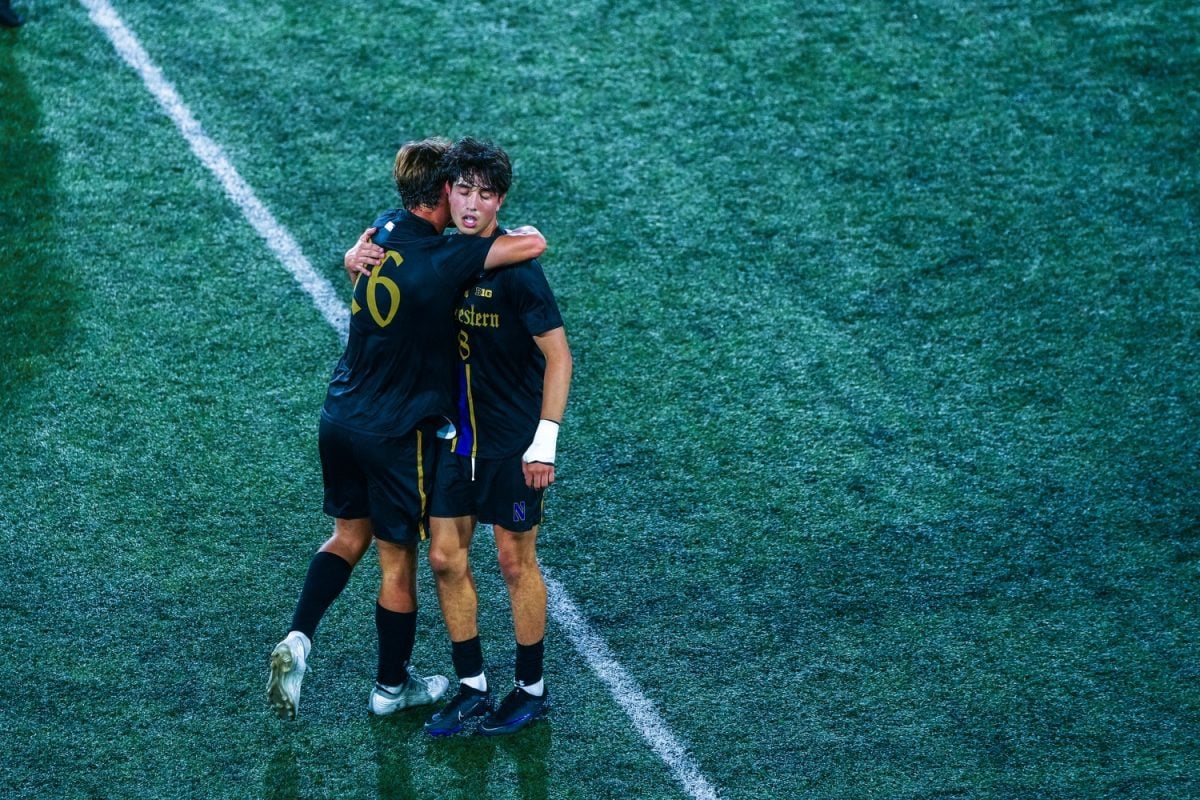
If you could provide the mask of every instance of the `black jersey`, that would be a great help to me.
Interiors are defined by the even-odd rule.
[[[540,417],[545,366],[545,358],[532,338],[564,325],[557,304],[540,264],[536,260],[479,275],[477,283],[464,292],[454,314],[458,329],[458,437],[453,446],[456,454],[486,458],[504,458],[523,451],[531,442]]]
[[[461,235],[441,236],[430,223],[404,210],[393,210],[382,215],[373,225],[380,229],[374,240],[387,251],[383,263],[355,282],[347,346],[331,378],[322,414],[326,419],[349,428],[384,435],[402,435],[413,429],[422,419],[435,415],[454,419],[453,379],[454,337],[452,310],[465,285],[481,271],[494,239]]]

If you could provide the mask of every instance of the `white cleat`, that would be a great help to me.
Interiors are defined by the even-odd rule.
[[[296,719],[301,685],[306,669],[306,660],[311,644],[304,634],[293,631],[275,647],[270,656],[270,675],[267,687],[269,703],[279,717],[283,719]]]
[[[377,682],[369,697],[369,708],[372,713],[383,716],[405,708],[436,703],[445,693],[450,682],[445,676],[437,675],[422,678],[410,669],[407,682],[399,686],[384,686]]]

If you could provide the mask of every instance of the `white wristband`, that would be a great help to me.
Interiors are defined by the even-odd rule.
[[[522,460],[527,463],[538,462],[553,465],[555,460],[557,438],[559,430],[559,423],[542,418],[539,422],[532,442],[523,455]]]

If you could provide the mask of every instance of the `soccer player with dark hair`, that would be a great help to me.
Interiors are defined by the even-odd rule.
[[[548,700],[543,674],[547,595],[535,550],[546,488],[553,482],[557,431],[564,412],[572,371],[572,360],[559,310],[541,266],[533,260],[516,267],[476,274],[476,282],[464,293],[456,311],[458,356],[458,413],[456,438],[442,444],[431,507],[431,541],[429,555],[452,648],[452,660],[460,683],[457,695],[424,726],[434,736],[457,734],[471,717],[483,717],[477,729],[488,736],[516,731],[543,714]],[[477,623],[477,595],[469,561],[469,548],[477,522],[492,525],[501,570],[510,598],[516,642],[516,685],[495,708],[489,689]],[[497,214],[512,183],[511,163],[502,148],[466,137],[447,153],[451,213],[458,231],[470,238],[489,237],[498,231]],[[346,268],[379,257],[369,246],[348,252]]]
[[[453,307],[466,282],[497,267],[526,261],[543,253],[546,241],[536,229],[527,226],[498,237],[441,236],[450,221],[444,156],[451,143],[443,139],[427,139],[402,145],[395,159],[394,176],[404,207],[383,213],[374,224],[384,257],[369,277],[359,277],[354,286],[347,346],[333,373],[320,417],[319,447],[324,485],[324,511],[334,518],[334,533],[312,558],[287,636],[272,650],[268,700],[280,717],[294,717],[316,627],[329,607],[346,586],[352,570],[374,540],[382,573],[375,615],[380,647],[376,682],[368,706],[377,715],[438,700],[449,685],[443,676],[420,677],[409,668],[416,623],[416,550],[418,540],[427,538],[428,496],[439,431],[453,432]]]

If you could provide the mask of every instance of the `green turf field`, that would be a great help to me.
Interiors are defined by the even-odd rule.
[[[540,226],[552,245],[543,261],[566,319],[577,368],[540,555],[722,799],[1177,798],[1200,797],[1200,14],[1193,2],[810,2],[316,3],[111,0],[168,81],[321,274],[341,290],[340,254],[394,196],[388,170],[398,143],[431,134],[493,137],[513,154],[518,176],[501,218]],[[325,536],[315,419],[340,345],[336,335],[77,1],[15,0],[28,25],[0,34],[0,796],[7,798],[685,798],[689,795],[553,621],[547,634],[547,677],[558,703],[550,719],[504,741],[427,739],[421,711],[376,720],[365,712],[376,660],[372,616],[377,570],[367,558],[321,627],[297,722],[276,721],[264,702],[267,654],[284,632],[310,556]],[[502,681],[512,665],[507,603],[488,535],[475,548],[485,650]],[[422,575],[418,667],[453,673],[428,570]]]

